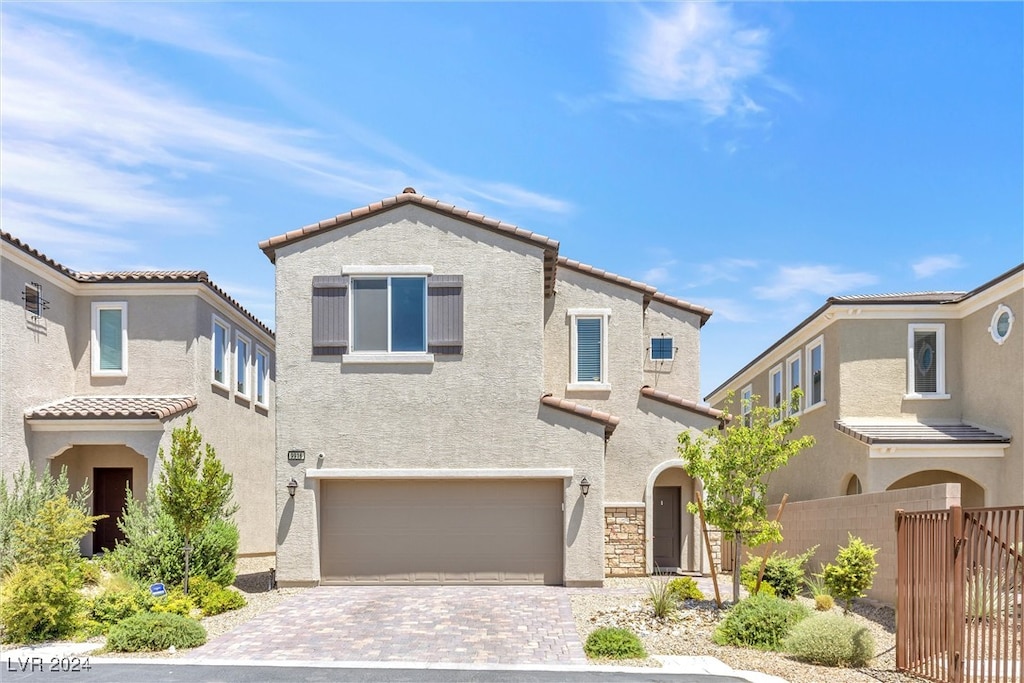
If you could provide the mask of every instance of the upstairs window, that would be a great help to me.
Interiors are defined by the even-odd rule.
[[[267,394],[269,383],[269,360],[267,352],[257,346],[255,368],[256,372],[255,383],[255,398],[256,404],[265,407],[268,405],[268,398]]]
[[[250,379],[249,375],[250,359],[250,340],[240,333],[236,333],[235,354],[235,390],[237,394],[245,398],[250,398]]]
[[[25,285],[22,297],[24,302],[25,309],[34,319],[42,316],[43,311],[49,308],[49,302],[42,298],[42,284],[35,282],[25,283]]]
[[[426,277],[383,277],[379,278],[352,278],[352,304],[353,352],[399,353],[406,352],[426,353],[426,289]]]
[[[663,337],[651,338],[650,355],[651,360],[656,361],[671,361],[674,357],[673,337]]]
[[[947,397],[945,390],[945,371],[944,324],[910,324],[908,328],[908,393],[911,397],[940,398]]]
[[[742,421],[745,426],[750,427],[752,424],[752,405],[753,399],[752,386],[748,385],[741,390],[741,411]]]
[[[802,388],[801,379],[802,374],[801,365],[801,354],[799,351],[787,360],[787,389],[785,398],[788,414],[795,415],[801,412],[804,398],[792,400],[792,391]]]
[[[771,406],[775,413],[775,421],[780,420],[785,414],[785,410],[783,392],[783,370],[781,364],[771,370],[769,377],[769,381],[771,400]]]
[[[229,354],[229,326],[214,315],[212,325],[211,342],[212,352],[212,382],[228,390]]]
[[[569,314],[571,321],[571,373],[569,390],[603,390],[610,389],[608,377],[607,330],[610,310],[602,309],[569,309]]]
[[[92,302],[91,348],[92,374],[96,376],[125,376],[127,372],[127,302]]]
[[[823,338],[820,337],[807,346],[807,386],[805,398],[806,406],[809,408],[824,402]]]

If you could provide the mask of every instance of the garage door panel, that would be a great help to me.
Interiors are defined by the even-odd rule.
[[[563,544],[562,484],[560,480],[346,480],[321,483],[321,570],[323,583],[366,583],[561,584]]]

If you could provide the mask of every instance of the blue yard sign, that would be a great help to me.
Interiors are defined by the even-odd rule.
[[[150,587],[151,594],[155,597],[162,597],[166,596],[166,589],[163,583],[153,583]]]

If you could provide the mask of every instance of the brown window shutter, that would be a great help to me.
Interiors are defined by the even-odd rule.
[[[462,275],[431,275],[427,280],[428,352],[443,355],[458,355],[463,353],[463,308],[464,292]]]
[[[314,356],[342,355],[348,351],[348,310],[347,301],[349,281],[349,276],[314,276],[313,281],[312,312],[312,343]]]

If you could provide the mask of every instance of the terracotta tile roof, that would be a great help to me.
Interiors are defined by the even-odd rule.
[[[75,271],[48,257],[7,232],[0,232],[0,238],[30,256],[54,269],[74,281],[82,283],[133,283],[137,282],[156,283],[195,283],[205,285],[231,306],[273,338],[275,332],[246,309],[235,299],[210,279],[206,271],[196,270],[152,271]]]
[[[921,423],[882,424],[852,424],[837,419],[834,424],[837,430],[869,445],[880,444],[968,444],[991,443],[1009,443],[1012,439],[972,425],[960,423],[930,425]]]
[[[644,397],[677,407],[708,417],[722,421],[727,421],[731,418],[722,411],[673,394],[655,389],[646,385],[640,388],[640,394]]]
[[[559,255],[558,260],[558,266],[567,268],[628,287],[644,294],[644,305],[649,304],[652,300],[699,315],[701,319],[701,327],[705,324],[712,314],[712,310],[660,292],[651,285],[615,274]]]
[[[416,193],[413,188],[406,188],[402,193],[292,231],[261,241],[258,246],[273,263],[276,258],[276,249],[325,231],[334,229],[405,204],[415,204],[439,213],[475,224],[486,229],[545,248],[545,287],[547,295],[553,291],[555,262],[559,245],[557,241],[511,224]]]
[[[25,415],[26,419],[155,419],[162,420],[196,407],[198,402],[195,396],[140,397],[134,396],[103,397],[99,396],[74,396],[64,398],[47,404],[26,410]]]
[[[612,433],[620,421],[620,418],[609,413],[600,411],[584,406],[572,401],[555,397],[552,394],[548,393],[541,396],[540,402],[544,405],[589,419],[596,421],[605,425],[605,429],[606,437]]]

